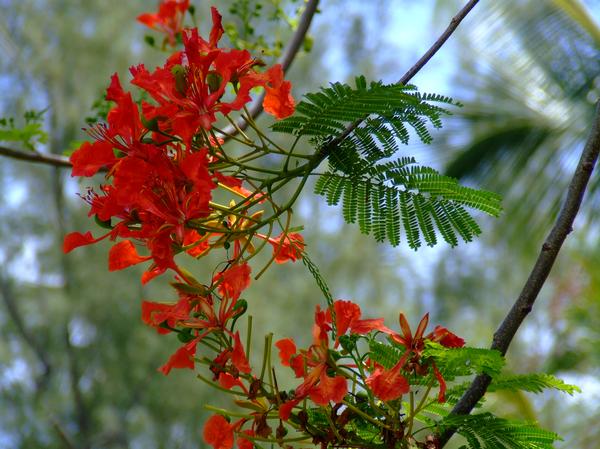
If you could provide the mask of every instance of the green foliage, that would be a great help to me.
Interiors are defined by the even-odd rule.
[[[577,392],[581,392],[580,388],[574,385],[567,384],[562,380],[548,374],[542,373],[533,373],[522,375],[505,375],[496,377],[492,382],[488,388],[488,392],[493,392],[503,390],[510,390],[512,391],[519,390],[536,393],[540,393],[548,389],[552,389],[565,392],[571,395]]]
[[[446,242],[453,246],[458,244],[458,235],[467,243],[482,231],[464,207],[470,207],[497,217],[501,209],[499,196],[493,193],[460,186],[455,179],[442,175],[432,168],[421,166],[411,156],[391,160],[400,150],[399,143],[408,144],[411,129],[424,143],[430,143],[432,138],[427,126],[441,127],[441,116],[449,112],[435,103],[457,105],[450,98],[434,94],[420,94],[413,86],[387,85],[372,82],[369,86],[364,77],[357,77],[355,88],[337,82],[317,93],[310,93],[297,107],[298,114],[273,124],[273,130],[301,137],[306,136],[323,152],[329,154],[329,169],[317,179],[315,192],[326,197],[328,205],[343,203],[343,218],[350,223],[358,223],[361,232],[373,235],[377,241],[389,240],[394,247],[400,243],[402,228],[410,248],[417,249],[424,242],[433,247],[437,242],[436,229]],[[360,125],[348,132],[348,125],[361,121]]]
[[[384,344],[375,340],[369,340],[369,355],[370,359],[377,363],[381,364],[385,369],[390,369],[399,361],[403,354],[403,351],[402,351],[396,347]]]
[[[5,118],[0,118],[0,141],[15,142],[22,143],[28,150],[35,151],[36,144],[43,144],[47,142],[48,136],[46,132],[43,128],[43,115],[46,111],[35,111],[31,110],[25,112],[23,117],[25,122],[24,126],[20,127],[15,126],[15,121],[13,117]]]
[[[91,126],[99,122],[105,122],[109,111],[112,106],[112,102],[106,100],[104,92],[102,92],[96,99],[93,103],[91,109],[92,115],[86,117],[85,121],[88,126]]]
[[[469,415],[449,415],[437,423],[441,433],[447,429],[456,428],[457,433],[465,438],[468,443],[459,449],[552,449],[554,441],[561,439],[557,434],[540,428],[532,423],[508,420],[496,417],[489,413]]]
[[[276,24],[284,24],[291,29],[295,29],[298,22],[297,17],[291,17],[285,12],[282,0],[233,0],[228,11],[235,19],[231,22],[225,22],[224,29],[233,46],[268,56],[280,56],[284,44],[280,31],[268,33],[264,31],[267,23]],[[310,51],[310,45],[304,44],[304,51]],[[297,8],[297,15],[301,13],[301,8]]]
[[[459,376],[484,373],[494,377],[500,373],[506,361],[499,351],[489,349],[465,347],[459,348],[447,348],[435,342],[427,341],[425,349],[423,352],[423,358],[430,357],[434,360],[440,371],[447,380]]]

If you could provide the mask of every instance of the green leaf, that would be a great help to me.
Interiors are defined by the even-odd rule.
[[[423,353],[423,358],[432,357],[444,377],[448,380],[458,376],[462,376],[484,373],[494,377],[500,373],[506,361],[499,351],[490,349],[463,347],[464,348],[447,348],[435,342],[426,341]]]
[[[568,384],[561,380],[551,375],[543,373],[533,373],[522,375],[504,375],[494,378],[487,391],[492,392],[503,390],[512,390],[510,391],[520,390],[535,393],[540,393],[548,389],[552,389],[565,392],[572,396],[575,392],[580,393],[581,389],[577,386]]]
[[[389,369],[398,363],[404,352],[397,347],[382,343],[375,340],[369,340],[369,356],[371,360],[382,365],[385,369]]]
[[[553,442],[561,440],[560,436],[554,433],[540,428],[536,425],[528,422],[508,420],[497,417],[489,413],[469,415],[449,415],[438,422],[439,432],[455,428],[457,433],[465,438],[467,442],[467,448],[476,449],[553,449]]]
[[[325,197],[329,206],[342,203],[343,217],[349,223],[357,223],[362,233],[373,235],[378,242],[388,240],[394,247],[400,243],[403,230],[409,247],[416,249],[421,246],[423,239],[428,246],[437,245],[439,235],[452,246],[458,245],[459,237],[467,243],[482,232],[465,208],[472,208],[496,217],[501,212],[500,197],[496,194],[459,185],[455,179],[442,175],[432,168],[420,166],[410,157],[391,158],[400,152],[399,143],[409,143],[410,127],[425,144],[432,140],[428,126],[441,127],[441,119],[448,111],[434,103],[457,105],[451,98],[435,94],[420,94],[414,86],[384,85],[380,83],[368,83],[364,77],[358,77],[354,87],[337,82],[315,93],[309,93],[297,107],[297,114],[272,125],[274,131],[309,137],[319,150],[327,149],[329,168],[317,181],[315,192]],[[330,148],[331,142],[343,135],[343,139]],[[351,132],[346,131],[351,124],[353,128]]]

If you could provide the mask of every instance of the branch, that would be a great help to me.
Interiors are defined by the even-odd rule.
[[[542,246],[541,250],[528,278],[519,296],[494,335],[491,348],[499,351],[505,355],[517,331],[526,317],[531,311],[541,289],[545,283],[564,241],[569,233],[573,230],[572,226],[583,199],[585,191],[600,152],[600,102],[598,102],[592,129],[581,155],[578,165],[569,185],[565,201],[553,227]],[[469,414],[476,404],[484,395],[491,381],[491,376],[483,374],[476,377],[470,387],[452,410],[452,414],[463,415]],[[456,429],[450,429],[440,436],[440,447],[444,446]]]
[[[59,167],[71,167],[71,163],[67,157],[53,154],[23,151],[16,150],[2,146],[0,146],[0,155],[6,156],[11,158],[30,162],[47,164]]]
[[[458,27],[462,21],[475,6],[479,0],[470,0],[452,19],[449,25],[430,48],[399,80],[397,84],[403,85],[408,83],[429,61],[445,43]],[[338,136],[320,150],[311,162],[313,167],[316,167],[324,160],[365,120],[361,119],[351,124]]]
[[[294,60],[305,38],[313,18],[317,10],[319,0],[308,0],[305,10],[302,15],[297,28],[284,51],[276,63],[281,64],[285,74]],[[263,91],[250,108],[249,112],[251,119],[256,119],[263,111],[263,103],[265,92]],[[237,134],[238,130],[234,127],[230,125],[223,130],[224,134],[224,140]],[[248,121],[242,118],[237,123],[237,127],[242,131],[246,129],[249,125]]]
[[[36,389],[39,391],[44,389],[48,384],[52,370],[51,365],[44,348],[37,339],[35,334],[31,332],[26,325],[23,316],[19,310],[10,279],[0,272],[0,294],[7,309],[9,315],[24,343],[30,347],[42,366],[42,372],[36,383]]]

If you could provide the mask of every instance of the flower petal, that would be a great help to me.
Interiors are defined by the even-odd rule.
[[[73,232],[66,235],[63,242],[63,252],[68,253],[74,249],[78,247],[83,246],[97,242],[108,236],[108,234],[97,239],[95,239],[89,231],[84,234],[79,233],[81,232]]]
[[[204,441],[215,449],[232,449],[234,444],[234,436],[233,427],[222,415],[213,415],[205,424],[203,433]]]
[[[409,392],[410,386],[407,380],[399,373],[405,361],[402,361],[389,370],[385,370],[381,367],[377,367],[371,376],[367,378],[366,383],[376,396],[383,401],[390,401],[398,398],[404,394]]]
[[[152,257],[145,257],[138,255],[136,248],[130,240],[124,240],[114,245],[109,252],[109,271],[117,271],[148,260]]]
[[[194,363],[193,356],[195,353],[196,348],[195,344],[190,348],[190,344],[186,344],[186,345],[179,348],[169,359],[166,364],[159,368],[159,369],[164,375],[168,375],[172,368],[181,369],[186,368],[190,369],[194,369]]]

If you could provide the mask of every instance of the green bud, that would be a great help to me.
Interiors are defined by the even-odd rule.
[[[219,90],[220,87],[223,79],[222,77],[219,73],[213,72],[209,72],[206,78],[206,80],[208,84],[210,92],[213,93]]]
[[[103,221],[97,216],[99,215],[95,215],[94,218],[95,222],[101,227],[107,229],[113,229],[110,219],[105,221]]]
[[[186,328],[188,329],[183,330],[177,334],[177,338],[183,343],[187,343],[195,338],[191,333],[191,328]]]
[[[151,47],[154,47],[155,45],[155,39],[153,36],[149,35],[145,35],[144,37],[144,41]]]
[[[177,64],[170,70],[174,76],[175,80],[175,85],[176,89],[180,94],[185,95],[187,89],[186,72],[185,68],[181,65]]]
[[[308,36],[306,36],[303,42],[303,50],[308,53],[309,52],[312,50],[314,42],[314,40],[312,37]]]
[[[140,114],[140,119],[143,126],[147,129],[151,131],[159,131],[158,122],[157,118],[155,117],[150,120],[147,120],[143,114]]]
[[[239,299],[235,305],[233,310],[236,310],[241,309],[239,313],[236,315],[242,315],[247,309],[248,305],[247,301],[243,299]]]
[[[346,352],[350,352],[356,348],[356,344],[358,336],[356,335],[343,335],[339,337],[339,341],[342,347]]]

